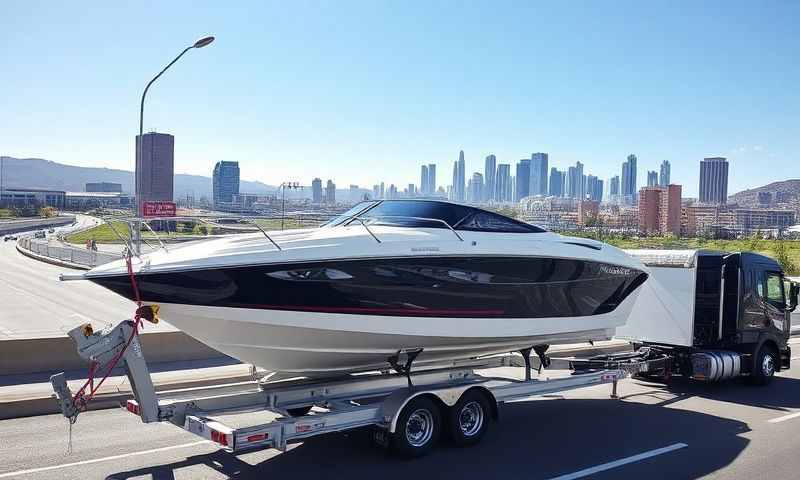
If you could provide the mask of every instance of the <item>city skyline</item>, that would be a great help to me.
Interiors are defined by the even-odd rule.
[[[222,158],[239,161],[246,179],[275,184],[286,178],[326,177],[367,186],[380,182],[377,172],[401,185],[418,181],[418,164],[438,164],[440,179],[449,176],[453,148],[467,151],[468,177],[490,153],[501,163],[515,164],[530,148],[550,153],[549,163],[564,168],[578,161],[590,165],[593,174],[605,180],[618,173],[620,158],[636,151],[641,169],[656,170],[662,158],[668,158],[675,170],[671,181],[685,186],[684,196],[698,196],[696,159],[724,155],[738,174],[730,179],[730,193],[784,178],[794,170],[800,139],[794,113],[800,109],[800,93],[786,82],[800,74],[794,55],[800,46],[792,21],[800,12],[797,4],[750,5],[709,2],[676,6],[634,3],[623,5],[507,5],[492,9],[488,4],[401,6],[351,4],[318,6],[268,3],[223,12],[203,6],[163,5],[156,20],[136,5],[89,4],[79,13],[67,5],[9,2],[0,21],[0,69],[17,74],[0,77],[6,95],[0,135],[3,156],[45,158],[76,165],[133,170],[133,135],[137,130],[138,100],[146,80],[181,48],[206,33],[217,35],[214,45],[180,62],[149,93],[144,129],[159,128],[181,139],[175,150],[175,172],[205,175]],[[504,28],[487,31],[477,39],[458,34],[465,29],[502,21]],[[277,19],[268,30],[244,20],[254,15]],[[99,37],[111,39],[106,48],[86,49]],[[27,27],[34,18],[42,33],[31,38]],[[746,26],[747,36],[731,38],[728,32]],[[43,51],[48,51],[47,61],[32,61]],[[254,53],[272,62],[252,62]],[[320,36],[307,36],[308,31],[330,32]],[[529,29],[533,18],[540,28]]]

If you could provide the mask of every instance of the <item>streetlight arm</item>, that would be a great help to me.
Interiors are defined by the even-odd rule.
[[[140,138],[143,133],[143,116],[144,102],[148,91],[150,87],[160,76],[183,56],[186,52],[195,47],[193,45],[186,48],[174,59],[165,67],[153,78],[149,81],[144,90],[141,98],[140,109],[140,125],[139,132]]]

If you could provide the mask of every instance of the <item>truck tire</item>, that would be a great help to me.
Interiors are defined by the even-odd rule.
[[[753,384],[758,385],[767,385],[773,378],[776,368],[780,361],[774,348],[770,345],[762,345],[755,354],[753,362],[751,375],[750,379]]]
[[[441,430],[441,415],[438,405],[430,399],[423,396],[414,398],[403,408],[398,418],[395,431],[392,435],[392,448],[395,453],[405,457],[412,458],[420,457],[429,453],[438,441]]]
[[[491,419],[491,412],[489,402],[484,394],[477,390],[471,390],[464,393],[456,404],[448,411],[448,428],[450,437],[457,446],[469,446],[477,444],[487,432]]]

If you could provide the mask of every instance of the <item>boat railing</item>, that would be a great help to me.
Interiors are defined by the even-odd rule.
[[[396,219],[411,220],[431,222],[442,224],[447,228],[462,242],[464,241],[463,237],[447,222],[445,220],[433,218],[412,216],[394,215],[378,215],[374,216],[366,216],[368,217],[354,216],[352,219],[360,222],[375,240],[379,243],[381,243],[381,241],[370,229],[368,225],[382,219]]]

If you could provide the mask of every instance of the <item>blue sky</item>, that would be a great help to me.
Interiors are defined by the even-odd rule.
[[[216,160],[239,160],[243,178],[275,184],[287,179],[309,183],[312,177],[332,178],[339,186],[419,182],[419,164],[438,163],[438,184],[448,183],[459,149],[466,151],[467,171],[483,171],[483,157],[493,152],[501,163],[513,163],[537,151],[549,152],[551,164],[563,169],[579,160],[587,172],[605,178],[618,173],[627,153],[639,155],[639,185],[663,159],[671,160],[673,181],[684,184],[684,196],[696,196],[699,160],[705,156],[727,156],[731,162],[730,192],[784,178],[799,178],[800,124],[800,39],[796,24],[800,11],[799,2],[641,2],[411,2],[389,1],[345,2],[190,2],[41,2],[5,0],[0,7],[0,154],[21,157],[41,157],[66,163],[132,169],[140,92],[153,75],[185,46],[204,34],[217,35],[215,44],[189,53],[152,87],[145,110],[145,127],[176,135],[176,172],[209,175]]]

